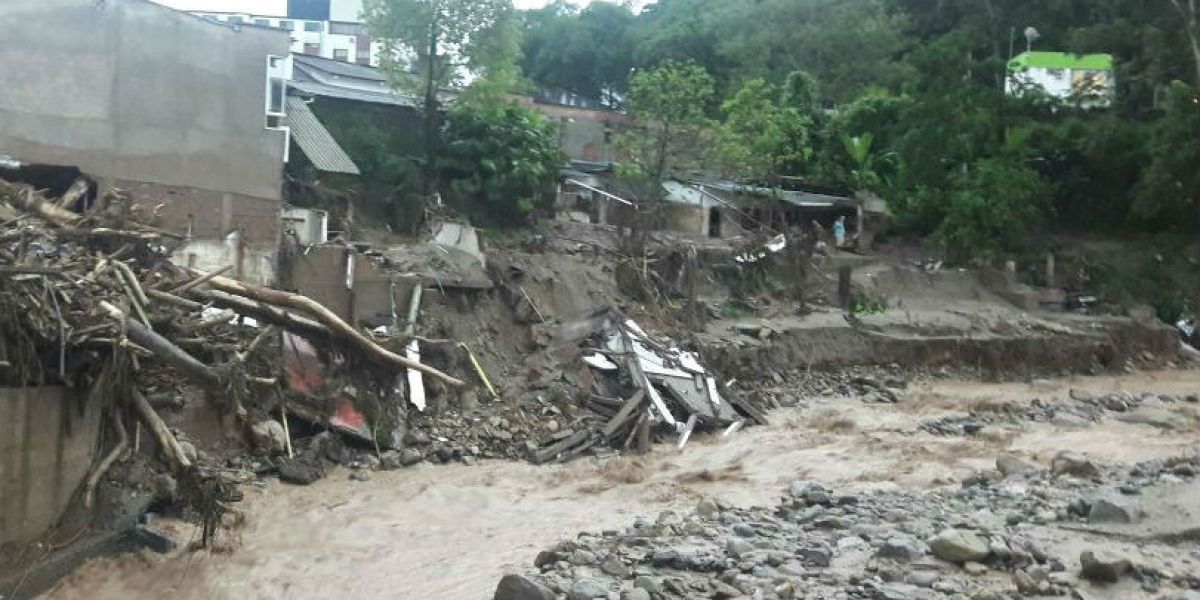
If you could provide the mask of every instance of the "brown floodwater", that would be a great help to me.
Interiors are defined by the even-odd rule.
[[[206,600],[341,598],[357,600],[424,598],[481,600],[489,597],[502,574],[528,567],[537,552],[580,531],[627,527],[638,515],[653,519],[662,510],[689,511],[702,496],[718,496],[740,505],[774,503],[787,483],[796,479],[818,480],[839,489],[911,488],[953,485],[980,468],[990,468],[999,452],[1012,451],[1045,465],[1058,449],[1085,451],[1100,460],[1131,462],[1197,450],[1195,432],[1162,433],[1149,427],[1107,420],[1089,429],[1064,431],[1042,423],[999,429],[968,438],[932,436],[916,429],[918,422],[981,404],[1064,399],[1070,389],[1200,394],[1200,373],[1194,370],[1148,372],[1125,376],[1064,379],[1030,385],[941,382],[914,384],[907,399],[899,405],[866,405],[851,399],[817,399],[807,408],[775,411],[771,426],[744,429],[727,439],[699,435],[681,453],[663,444],[646,458],[581,459],[568,464],[544,467],[494,460],[471,466],[420,466],[400,471],[375,473],[369,482],[354,482],[343,469],[306,488],[272,482],[246,488],[246,525],[223,544],[227,551],[179,552],[163,556],[146,552],[91,561],[42,597],[57,600],[132,600],[168,598]],[[167,523],[185,543],[193,528],[182,523]]]

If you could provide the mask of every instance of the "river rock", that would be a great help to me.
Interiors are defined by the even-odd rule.
[[[955,529],[951,528],[943,531],[929,541],[929,545],[933,554],[946,561],[960,563],[968,561],[980,561],[986,558],[990,552],[990,548],[986,539],[971,531]]]
[[[719,513],[720,509],[717,503],[712,498],[705,498],[698,503],[696,511],[699,516],[706,517],[710,517]]]
[[[744,554],[754,551],[755,547],[752,543],[744,539],[743,538],[729,538],[726,542],[726,554],[734,559],[739,558]]]
[[[1149,425],[1153,427],[1165,430],[1184,430],[1191,426],[1192,420],[1166,409],[1144,406],[1132,412],[1115,417],[1121,421],[1131,423]]]
[[[625,565],[616,554],[609,554],[607,558],[601,563],[600,567],[603,572],[614,577],[621,579],[629,578],[632,574],[628,566]]]
[[[1108,499],[1100,499],[1092,502],[1088,512],[1088,521],[1095,523],[1133,523],[1140,519],[1141,513],[1139,509],[1126,503]]]
[[[1100,472],[1096,465],[1081,455],[1070,451],[1061,451],[1054,458],[1051,463],[1051,473],[1058,475],[1065,474],[1080,478],[1090,479],[1100,477]]]
[[[893,536],[886,540],[877,552],[877,556],[887,558],[891,558],[906,562],[910,562],[918,559],[924,556],[926,552],[925,544],[914,538],[907,536]]]
[[[324,477],[324,470],[319,459],[309,460],[298,458],[294,459],[282,458],[278,464],[279,477],[281,481],[298,485],[308,485]]]
[[[632,589],[627,589],[622,591],[620,596],[621,600],[651,600],[651,596],[649,592],[640,588],[634,588]]]
[[[1132,565],[1129,560],[1113,556],[1106,553],[1098,553],[1091,551],[1084,551],[1080,557],[1081,569],[1080,573],[1081,577],[1095,582],[1110,583],[1117,582],[1122,575],[1131,570]]]
[[[283,426],[278,420],[268,419],[254,424],[251,428],[251,437],[254,445],[272,454],[281,454],[286,452],[287,436]]]
[[[598,598],[607,598],[608,594],[608,589],[598,580],[590,578],[580,578],[573,583],[568,593],[568,600],[592,600]]]
[[[423,460],[422,452],[416,448],[405,448],[400,452],[399,461],[402,466],[410,466],[418,463]]]
[[[1019,474],[1036,471],[1037,468],[1010,454],[1006,454],[999,456],[996,460],[996,468],[1006,477]]]
[[[551,590],[532,580],[520,575],[510,574],[504,576],[500,581],[493,596],[493,600],[554,600],[556,596]]]

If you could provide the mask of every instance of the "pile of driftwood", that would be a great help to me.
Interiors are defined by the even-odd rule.
[[[415,370],[457,387],[463,381],[393,351],[308,297],[244,283],[223,275],[225,270],[207,273],[174,265],[167,257],[186,240],[129,217],[137,212],[119,192],[86,200],[75,185],[60,197],[50,198],[29,186],[0,180],[0,386],[62,385],[94,391],[90,397],[103,403],[110,420],[108,451],[94,469],[86,485],[85,500],[90,505],[97,482],[130,444],[127,423],[142,425],[156,439],[164,461],[175,473],[195,477],[198,468],[147,400],[138,381],[147,361],[160,364],[200,387],[249,430],[245,401],[279,382],[279,362],[259,357],[263,349],[277,342],[280,330],[303,336],[324,347],[332,347],[390,371]]]

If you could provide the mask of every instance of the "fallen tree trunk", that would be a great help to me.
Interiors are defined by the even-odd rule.
[[[102,301],[100,304],[110,316],[121,321],[126,329],[129,339],[150,351],[158,358],[177,369],[187,377],[212,392],[223,392],[222,378],[217,371],[196,359],[173,343],[151,329],[128,317],[126,313],[107,301]]]
[[[180,471],[185,471],[192,468],[192,464],[183,451],[178,441],[136,386],[131,386],[131,393],[134,405],[139,415],[146,424],[164,452],[167,456],[169,462]]]
[[[95,490],[101,479],[111,466],[127,448],[128,442],[128,435],[122,422],[119,410],[114,405],[110,410],[110,418],[118,438],[116,444],[107,456],[106,455],[89,476],[85,483],[84,504],[85,508],[91,509],[94,504]]]
[[[25,187],[22,191],[13,195],[19,207],[27,211],[32,212],[47,221],[59,227],[71,227],[82,219],[81,215],[72,212],[59,207],[39,194],[31,187]]]
[[[307,297],[293,293],[259,287],[221,276],[214,276],[207,283],[220,291],[249,298],[270,305],[288,307],[304,311],[312,315],[331,331],[350,340],[369,354],[386,361],[422,372],[455,386],[462,386],[466,383],[441,371],[387,350],[365,336],[326,307]],[[209,274],[195,269],[189,269],[194,275],[203,277]]]

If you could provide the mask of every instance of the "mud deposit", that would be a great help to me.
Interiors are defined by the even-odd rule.
[[[550,468],[505,461],[485,461],[473,466],[422,466],[401,471],[375,473],[368,482],[351,481],[343,470],[309,487],[291,487],[272,481],[260,488],[246,487],[246,525],[226,536],[218,551],[131,555],[93,560],[42,597],[54,599],[108,599],[385,598],[490,598],[501,575],[531,571],[535,554],[583,531],[622,530],[641,516],[653,521],[662,510],[691,514],[701,499],[716,497],[734,507],[775,506],[791,481],[809,480],[843,493],[951,491],[982,471],[993,470],[998,455],[1008,452],[1041,469],[1061,450],[1074,450],[1103,465],[1124,465],[1200,452],[1195,426],[1196,404],[1184,400],[1170,408],[1190,423],[1186,429],[1170,430],[1103,417],[1091,426],[1067,430],[1049,422],[1023,422],[989,426],[969,436],[934,435],[919,428],[921,423],[987,406],[1069,400],[1071,390],[1100,394],[1125,391],[1183,397],[1200,394],[1200,371],[1182,370],[1044,381],[1033,384],[988,384],[966,381],[913,384],[900,404],[863,403],[859,398],[813,399],[805,407],[774,411],[771,426],[745,429],[728,438],[695,438],[682,453],[660,444],[653,454],[642,458],[584,459]],[[1025,533],[1075,568],[1080,549],[1098,543],[1137,550],[1137,560],[1152,562],[1162,570],[1200,572],[1196,541],[1159,542],[1136,549],[1132,543],[1048,524]],[[1180,500],[1156,488],[1140,497],[1152,521],[1168,529],[1185,526],[1170,522]],[[1129,581],[1115,587],[1088,589],[1089,598],[1171,597],[1148,594]],[[183,547],[194,533],[187,526],[171,524]]]

